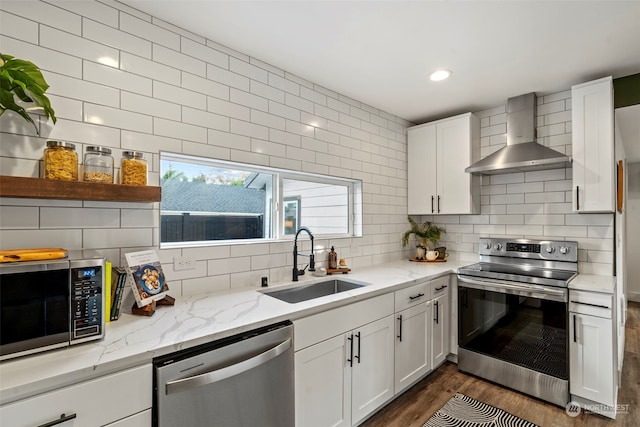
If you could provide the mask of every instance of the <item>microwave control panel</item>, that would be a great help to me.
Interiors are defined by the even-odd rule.
[[[72,339],[77,339],[95,335],[102,335],[102,302],[103,300],[102,267],[98,266],[91,267],[72,268],[71,272],[72,278],[72,292],[73,292],[71,309],[72,319]]]

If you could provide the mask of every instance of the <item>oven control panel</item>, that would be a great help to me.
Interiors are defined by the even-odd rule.
[[[571,241],[538,240],[522,239],[489,238],[480,238],[479,247],[479,255],[500,256],[514,258],[522,258],[573,262],[577,262],[577,242]]]

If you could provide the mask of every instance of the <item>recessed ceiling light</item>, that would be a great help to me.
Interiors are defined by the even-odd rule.
[[[437,70],[433,72],[429,76],[432,81],[441,81],[447,79],[453,73],[449,70]]]

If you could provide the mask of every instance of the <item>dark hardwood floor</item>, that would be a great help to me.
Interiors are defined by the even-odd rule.
[[[618,404],[628,408],[619,412],[615,421],[598,415],[582,413],[574,418],[567,415],[564,409],[556,406],[469,375],[459,372],[455,363],[447,362],[427,377],[408,390],[365,422],[362,427],[420,427],[457,392],[462,393],[544,427],[562,427],[566,426],[587,427],[635,427],[640,426],[640,303],[629,302],[627,314],[625,355],[621,385],[618,394]]]

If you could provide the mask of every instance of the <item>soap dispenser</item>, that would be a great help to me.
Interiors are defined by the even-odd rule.
[[[331,269],[336,269],[338,268],[337,261],[337,254],[335,251],[334,246],[332,246],[330,251],[328,255],[328,268]]]

